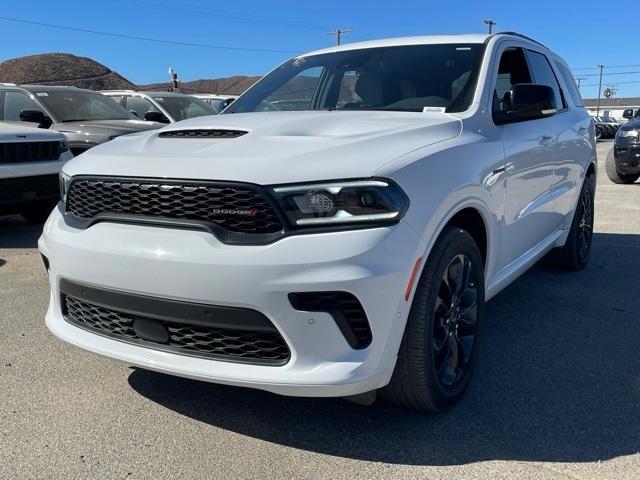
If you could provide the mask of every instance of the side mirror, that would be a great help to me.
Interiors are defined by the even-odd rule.
[[[499,125],[538,119],[549,117],[557,113],[557,105],[554,90],[550,87],[546,85],[532,84],[517,84],[512,86],[511,90],[505,94],[503,101],[503,110],[494,112],[493,116],[495,123]]]
[[[170,121],[163,113],[155,111],[147,111],[144,116],[144,120],[149,121],[163,123],[170,123]]]
[[[633,109],[625,109],[623,113],[623,118],[630,119],[634,118],[633,117]]]
[[[19,116],[20,120],[26,122],[39,124],[38,125],[39,128],[49,128],[53,123],[50,117],[49,117],[39,110],[21,110]]]
[[[230,105],[235,101],[235,98],[229,98],[225,100],[224,100],[221,106],[220,111],[224,110],[226,108]]]

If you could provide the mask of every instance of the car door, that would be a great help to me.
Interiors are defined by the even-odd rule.
[[[503,169],[506,176],[506,198],[503,221],[504,227],[497,260],[499,269],[507,266],[544,240],[554,229],[554,204],[550,193],[553,176],[553,137],[547,118],[513,123],[499,126],[505,154],[505,163]],[[507,47],[502,51],[495,80],[493,96],[493,112],[509,109],[504,95],[515,84],[532,82],[532,77],[523,47]]]
[[[564,108],[556,115],[550,118],[550,124],[556,138],[555,145],[555,159],[554,176],[552,186],[555,198],[554,209],[557,225],[568,227],[572,219],[572,215],[581,189],[585,171],[595,153],[595,146],[593,142],[591,128],[591,118],[583,107],[580,95],[570,70],[559,61],[550,62],[558,73],[555,77],[548,77],[551,82],[562,80],[563,85],[559,87],[564,101]],[[533,73],[538,83],[538,74]]]

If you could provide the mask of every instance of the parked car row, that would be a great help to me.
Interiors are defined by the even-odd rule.
[[[606,116],[594,116],[593,119],[595,124],[596,132],[596,139],[607,139],[614,138],[618,130],[622,124],[614,118]]]
[[[127,90],[98,92],[67,86],[21,85],[2,83],[0,87],[0,215],[19,212],[27,221],[40,222],[45,220],[59,198],[58,177],[62,165],[71,158],[81,154],[93,147],[123,135],[160,128],[166,124],[200,116],[217,114],[236,97],[207,96],[203,99],[190,95],[171,92],[136,92]]]

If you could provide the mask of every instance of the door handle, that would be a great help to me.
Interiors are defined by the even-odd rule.
[[[554,139],[554,137],[552,136],[544,135],[539,137],[539,144],[542,145],[548,145],[553,143]]]

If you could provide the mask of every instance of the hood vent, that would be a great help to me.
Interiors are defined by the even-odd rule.
[[[173,130],[161,132],[159,133],[159,137],[166,138],[236,138],[246,134],[248,131],[235,130],[213,129],[189,129],[187,130]]]

